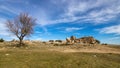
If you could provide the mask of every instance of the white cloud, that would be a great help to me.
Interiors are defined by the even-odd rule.
[[[63,18],[55,20],[48,20],[44,18],[41,18],[40,22],[42,23],[37,23],[43,26],[48,25],[56,24],[63,23],[70,23],[75,21],[79,21],[79,20],[83,21],[86,17],[71,17],[67,18]]]
[[[17,15],[21,12],[21,10],[13,8],[12,6],[8,5],[1,5],[0,8],[1,10],[0,11],[3,12],[7,11],[6,14],[12,14],[10,13]]]
[[[5,25],[5,19],[0,18],[0,32],[1,30],[0,35],[8,35],[8,32],[6,31],[7,29]]]
[[[68,27],[70,28],[66,28],[65,31],[70,32],[80,30],[84,28],[72,27]]]
[[[55,24],[62,23],[67,23],[77,21],[82,22],[80,21],[90,22],[94,24],[109,23],[108,21],[115,19],[119,14],[120,12],[120,0],[86,0],[88,1],[84,0],[54,0],[56,1],[50,0],[54,3],[52,4],[56,4],[56,6],[62,10],[59,10],[64,12],[62,13],[58,13],[60,17],[59,17],[56,19],[52,20],[53,15],[54,17],[54,13],[56,10],[57,9],[53,10],[47,9],[44,7],[41,8],[40,5],[33,4],[31,3],[30,5],[30,1],[26,0],[27,1],[11,1],[7,0],[5,4],[5,2],[6,1],[1,1],[4,2],[4,4],[2,4],[1,3],[0,8],[3,13],[4,10],[9,12],[10,13],[17,14],[24,11],[28,11],[28,12],[32,13],[33,16],[37,18],[39,24],[44,26],[45,25]],[[26,6],[25,8],[21,8],[21,7],[16,8],[16,6],[13,6],[12,3],[22,4],[22,6]],[[33,11],[29,10],[32,8]],[[38,8],[34,8],[35,6]],[[55,8],[57,7],[54,7],[51,9]],[[34,7],[32,7],[33,5]],[[28,10],[25,10],[26,9]]]
[[[81,30],[85,28],[83,27],[59,27],[55,29],[59,30],[61,32],[66,33],[67,32],[71,32]],[[74,33],[77,34],[79,33]]]
[[[9,16],[18,15],[20,14],[18,13],[27,12],[29,13],[30,9],[29,11],[30,8],[34,9],[35,7],[35,5],[30,4],[28,0],[23,1],[25,0],[11,0],[13,1],[9,0],[4,0],[6,1],[2,0],[4,1],[0,1],[1,2],[0,5],[0,12],[4,13]],[[27,10],[26,11],[26,9],[27,9]]]
[[[8,29],[5,24],[6,22],[6,20],[2,18],[0,18],[0,32],[1,30],[0,34],[0,38],[7,39],[5,40],[17,39],[17,37],[8,31]]]
[[[120,37],[117,36],[109,39],[112,41],[115,40],[119,40],[120,38]]]
[[[111,34],[111,33],[120,35],[120,23],[119,25],[115,25],[113,26],[107,27],[100,29],[100,33],[102,33]]]
[[[96,24],[103,23],[107,23],[105,22],[115,18],[116,16],[117,18],[117,16],[120,12],[120,6],[119,8],[120,4],[120,1],[116,0],[108,0],[110,1],[106,0],[96,0],[92,1],[94,0],[90,0],[88,1],[74,1],[70,2],[69,7],[68,5],[68,9],[65,14],[69,17],[73,18],[76,17],[76,14],[83,14],[86,13],[86,14],[82,16],[80,15],[80,17],[84,17],[84,21],[89,21]],[[77,16],[79,18],[75,20],[77,20],[82,19]],[[112,2],[112,6],[111,4]]]
[[[116,36],[112,37],[106,38],[105,42],[107,39],[107,43],[112,44],[116,44],[120,45],[119,39],[120,41],[120,36]]]
[[[43,39],[41,38],[37,37],[39,38],[32,39],[37,41],[38,39],[38,41]]]
[[[34,35],[35,36],[31,36],[31,37],[27,39],[36,40],[37,41],[38,40],[42,40],[42,38],[38,36]]]
[[[52,20],[42,21],[45,22],[40,24],[45,25],[54,24],[63,23],[67,23],[77,21],[82,22],[80,21],[84,22],[82,21],[89,22],[95,24],[110,23],[107,21],[110,21],[116,18],[120,12],[120,1],[116,0],[90,0],[86,1],[82,0],[62,0],[62,3],[66,3],[66,4],[65,8],[64,6],[62,10],[66,12],[60,15],[61,17],[58,18],[60,19]],[[55,3],[59,3],[61,2],[57,2]]]

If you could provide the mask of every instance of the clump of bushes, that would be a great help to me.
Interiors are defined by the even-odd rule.
[[[109,45],[107,43],[103,43],[102,45]]]
[[[46,44],[46,42],[44,40],[42,43]]]
[[[4,42],[4,39],[2,38],[1,37],[0,42]]]
[[[59,46],[59,44],[54,44],[54,46]]]
[[[99,44],[100,44],[100,41],[98,40],[95,41]]]

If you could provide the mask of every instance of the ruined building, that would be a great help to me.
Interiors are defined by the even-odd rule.
[[[90,36],[85,37],[77,38],[74,36],[69,37],[71,38],[66,38],[66,43],[69,44],[73,44],[77,43],[82,44],[88,44],[86,45],[91,44],[100,44],[100,41],[95,39],[94,37]]]

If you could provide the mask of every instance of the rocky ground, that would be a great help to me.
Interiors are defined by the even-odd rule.
[[[6,50],[11,49],[9,50],[15,49],[26,48],[24,49],[31,50],[37,50],[35,51],[44,50],[55,51],[62,52],[66,52],[64,53],[71,52],[85,52],[100,53],[111,53],[120,54],[120,46],[118,45],[119,46],[113,45],[99,45],[101,44],[97,45],[90,45],[92,46],[86,45],[77,44],[69,45],[61,44],[57,44],[57,47],[55,42],[55,45],[54,43],[50,44],[52,43],[39,42],[35,42],[27,43],[28,46],[23,47],[19,47],[19,48],[15,46],[15,43],[13,47],[13,43],[7,42],[3,42],[5,43],[0,43],[0,50]]]

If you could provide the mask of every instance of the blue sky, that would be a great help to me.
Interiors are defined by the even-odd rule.
[[[34,30],[35,30],[34,34],[30,37],[25,38],[27,39],[36,40],[41,40],[58,39],[65,40],[66,37],[70,37],[72,35],[76,36],[78,38],[84,36],[92,36],[99,40],[103,43],[118,44],[120,44],[120,0],[0,0],[0,32],[0,38],[5,38],[3,39],[8,40],[17,39],[14,35],[7,31],[7,29],[5,25],[6,20],[11,20],[15,18],[18,15],[23,12],[25,12],[29,13],[30,16],[37,19],[36,21],[37,25],[36,25]]]

